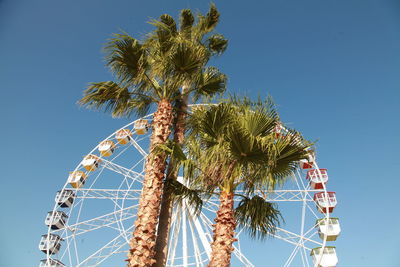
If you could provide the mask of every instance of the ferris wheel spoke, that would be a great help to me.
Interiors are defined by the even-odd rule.
[[[117,200],[121,199],[126,200],[138,200],[140,197],[141,190],[123,189],[80,189],[76,190],[76,198],[79,199],[110,199]]]
[[[307,249],[304,243],[304,237],[300,238],[299,238],[297,243],[296,243],[294,248],[291,254],[285,264],[284,267],[290,266],[296,256],[300,251],[300,255],[303,265],[304,266],[305,266],[305,262],[304,258],[305,250]]]
[[[186,201],[182,201],[182,214],[183,212],[182,221],[182,249],[183,263],[183,267],[187,267],[188,265],[188,260],[187,235],[187,218],[186,205]]]
[[[130,142],[132,145],[133,146],[134,146],[143,157],[147,157],[148,154],[145,151],[137,142],[137,141],[132,138],[131,137]]]
[[[193,216],[189,216],[188,221],[189,221],[189,225],[192,236],[192,240],[194,251],[195,256],[196,260],[196,267],[201,267],[205,266],[202,264],[209,258],[202,260],[202,254],[200,249],[199,246],[195,231],[196,230],[196,226],[195,228],[193,221],[195,219]]]
[[[309,267],[308,254],[308,253],[304,247],[304,245],[301,249],[302,260],[303,262],[303,266],[305,266]]]
[[[208,201],[203,203],[203,207],[202,208],[209,211],[214,213],[218,209],[218,205],[217,203],[212,201],[213,200],[208,200]]]
[[[71,238],[92,231],[105,227],[114,228],[111,226],[118,223],[135,217],[135,211],[138,205],[137,203],[136,205],[109,213],[89,220],[84,221],[71,225],[67,225],[66,228],[72,233],[65,236],[65,239]],[[64,230],[63,229],[52,231],[55,233],[59,231]],[[119,230],[119,227],[114,229]]]
[[[313,208],[308,205],[307,204],[307,208],[311,213],[312,214],[313,214],[316,219],[317,217],[317,219],[321,217],[319,216],[318,216],[316,212],[315,212]]]
[[[98,265],[114,254],[119,253],[121,248],[122,248],[127,245],[126,240],[125,242],[124,235],[127,233],[122,232],[102,247],[87,258],[77,265],[77,267],[86,266],[96,266]],[[127,231],[131,231],[133,228],[133,224],[131,227],[126,230]]]
[[[300,235],[304,237],[309,232],[305,233],[304,232],[306,215],[306,208],[307,204],[306,199],[309,194],[307,193],[306,192],[303,196],[304,200],[302,204],[301,219]],[[303,245],[300,250],[302,263],[303,263],[303,266],[309,266],[308,264],[307,253],[305,248],[304,247],[304,239],[301,239],[300,242],[302,242]],[[300,189],[300,185],[298,180],[300,180],[300,182],[304,189],[304,184],[302,179],[298,179],[296,178],[301,176],[300,175],[296,176],[294,173],[294,177],[297,185]],[[311,231],[311,230],[312,229],[308,230]]]
[[[237,258],[239,260],[247,267],[254,267],[254,266],[242,253],[237,247],[236,245],[233,245],[234,250],[233,252],[234,254]]]
[[[284,265],[284,267],[286,267],[290,266],[290,265],[297,254],[299,250],[300,246],[298,245],[301,243],[298,243],[293,250],[289,257]]]
[[[322,243],[306,237],[299,235],[279,227],[274,228],[276,229],[275,233],[271,234],[274,237],[282,240],[292,244],[294,245],[298,245],[300,243],[296,240],[304,240],[314,244],[321,247]],[[304,243],[299,245],[309,251],[312,249],[304,245]]]
[[[206,254],[208,259],[210,260],[211,258],[211,248],[210,243],[211,245],[212,238],[209,232],[206,232],[210,230],[206,228],[208,227],[203,227],[208,225],[204,220],[205,215],[202,213],[198,216],[193,217],[193,222],[195,227],[197,231],[201,242]]]
[[[132,170],[119,165],[114,162],[109,161],[104,159],[102,159],[102,165],[103,167],[112,171],[120,174],[124,176],[124,177],[128,177],[135,181],[137,181],[141,182],[143,179],[143,174],[141,173],[136,172]]]
[[[170,244],[168,253],[168,257],[167,266],[171,267],[175,266],[174,264],[176,249],[179,237],[180,224],[181,220],[181,209],[177,208],[176,207],[172,220],[172,225],[171,229],[172,233],[170,241],[171,241]]]
[[[315,226],[312,226],[312,227],[303,233],[302,236],[307,237],[310,239],[312,239],[314,235],[315,236],[318,233],[315,228]]]

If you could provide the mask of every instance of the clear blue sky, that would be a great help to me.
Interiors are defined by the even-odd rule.
[[[229,76],[229,91],[252,96],[272,94],[284,121],[317,143],[319,166],[329,168],[330,177],[329,188],[338,192],[339,204],[335,215],[341,218],[343,233],[337,243],[340,266],[387,267],[400,267],[400,258],[398,246],[400,235],[399,194],[400,182],[398,170],[400,96],[400,2],[395,0],[338,0],[334,1],[314,0],[250,1],[215,1],[222,15],[218,30],[230,39],[228,51],[214,63]],[[37,266],[42,254],[37,248],[40,235],[46,230],[43,223],[46,212],[52,208],[55,191],[64,184],[67,172],[74,168],[84,154],[115,129],[127,123],[128,119],[113,120],[108,114],[86,110],[75,105],[88,82],[110,80],[110,75],[104,65],[101,49],[106,39],[121,29],[139,37],[152,28],[145,22],[166,12],[175,16],[182,7],[207,11],[209,1],[143,1],[121,0],[108,1],[0,0],[0,42],[1,135],[2,144],[1,163],[2,181],[0,233],[0,266]],[[260,246],[259,256],[254,259],[256,266],[266,266],[267,254]]]

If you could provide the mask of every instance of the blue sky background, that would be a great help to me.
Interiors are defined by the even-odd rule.
[[[400,266],[398,243],[400,236],[398,153],[400,149],[399,135],[400,95],[400,2],[395,0],[338,0],[334,1],[314,0],[250,1],[215,1],[222,15],[218,30],[230,40],[228,51],[214,63],[229,76],[229,91],[254,97],[272,95],[279,108],[283,121],[302,132],[308,139],[317,140],[318,165],[329,169],[330,179],[328,188],[337,192],[339,203],[336,213],[341,219],[343,233],[337,243],[340,266]],[[82,156],[91,150],[98,142],[129,121],[128,119],[113,119],[107,114],[77,107],[76,102],[89,82],[107,80],[111,77],[104,64],[101,48],[108,37],[122,29],[138,37],[152,29],[146,22],[166,12],[176,17],[182,7],[207,11],[209,1],[144,1],[120,0],[108,1],[0,0],[0,54],[1,132],[1,174],[0,266],[37,266],[42,253],[37,249],[38,242],[45,229],[43,222],[47,211],[52,208],[55,193],[64,183],[68,172],[78,164]],[[256,243],[257,254],[253,260],[257,266],[267,266],[268,252],[263,250],[260,243]]]

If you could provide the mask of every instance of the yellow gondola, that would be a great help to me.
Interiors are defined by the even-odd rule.
[[[115,143],[111,140],[105,140],[99,144],[98,149],[101,155],[105,157],[111,156],[113,154],[115,147]]]
[[[82,162],[83,167],[87,170],[90,171],[94,171],[98,168],[99,164],[101,161],[99,157],[90,154],[90,155],[85,156]]]
[[[123,145],[127,144],[130,140],[132,135],[132,132],[128,129],[122,129],[118,131],[117,131],[115,135],[116,139],[117,139],[119,144]]]
[[[134,126],[134,127],[136,134],[141,135],[145,134],[148,130],[149,125],[148,120],[144,119],[142,119],[135,121]]]
[[[82,187],[85,183],[87,176],[83,171],[73,171],[75,172],[70,172],[68,179],[68,181],[73,188],[78,188]]]

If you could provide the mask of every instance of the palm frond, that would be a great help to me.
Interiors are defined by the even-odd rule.
[[[149,35],[149,40],[147,40],[147,46],[150,47],[157,45],[158,46],[157,50],[163,54],[167,53],[171,47],[173,42],[172,40],[177,34],[177,29],[175,20],[168,14],[164,14],[160,16],[159,20],[153,20],[149,22],[151,24],[156,27],[155,32],[154,30],[155,35]],[[152,42],[149,46],[150,40],[154,41],[157,43]]]
[[[148,94],[141,94],[138,92],[132,92],[131,95],[131,99],[128,104],[129,109],[131,109],[133,114],[134,113],[140,117],[145,116],[149,111],[152,104],[158,102],[157,96],[156,95]]]
[[[202,41],[204,38],[204,36],[213,31],[217,25],[218,24],[220,15],[215,5],[216,4],[211,4],[208,12],[205,16],[201,14],[197,14],[197,23],[193,28],[192,32],[194,40]]]
[[[215,55],[220,55],[226,51],[228,45],[228,41],[223,35],[219,34],[214,34],[207,38],[207,46],[210,51]]]
[[[192,189],[189,188],[184,185],[176,180],[168,179],[167,179],[165,183],[165,190],[169,191],[172,197],[172,199],[175,203],[179,203],[183,201],[185,201],[194,212],[195,214],[199,213],[202,207],[203,203],[201,196],[201,191]]]
[[[86,106],[90,108],[101,109],[103,108],[107,111],[111,111],[114,117],[129,116],[132,112],[132,108],[130,107],[131,95],[128,88],[121,86],[116,83],[111,81],[94,83],[93,83],[84,91],[84,95],[82,99],[80,99],[78,103],[83,106]]]
[[[238,119],[240,125],[246,132],[255,137],[264,137],[270,135],[273,131],[279,121],[279,118],[275,110],[266,109],[261,111],[256,109],[255,111],[249,110],[245,111]]]
[[[215,29],[215,28],[219,21],[220,14],[215,5],[215,4],[212,3],[210,6],[209,10],[205,17],[201,17],[203,18],[199,21],[199,25],[203,31],[208,32],[210,32]]]
[[[195,20],[193,15],[190,9],[182,9],[180,15],[180,30],[181,34],[185,35],[185,37],[190,38],[191,36],[191,29]]]
[[[217,94],[221,94],[226,91],[227,81],[227,76],[219,71],[219,69],[215,67],[206,67],[202,72],[194,87],[195,88],[193,98],[195,102],[202,96],[207,97],[211,97]]]
[[[215,106],[211,106],[204,112],[198,110],[193,113],[189,120],[188,126],[190,126],[192,131],[201,135],[204,141],[211,142],[210,145],[214,143],[218,143],[220,139],[225,137],[228,127],[230,127],[233,119],[232,107],[226,104],[222,103]]]
[[[280,212],[277,208],[275,204],[266,201],[259,196],[255,196],[251,198],[247,197],[243,197],[235,210],[235,217],[239,226],[247,230],[251,237],[255,238],[264,239],[269,235],[274,233],[276,229],[280,224],[283,219]]]
[[[132,37],[127,34],[115,34],[114,38],[110,38],[104,49],[107,53],[106,58],[106,62],[118,79],[123,83],[132,83],[139,84],[145,82],[144,76],[149,66],[147,60],[145,52],[142,45],[139,41]]]
[[[266,153],[262,146],[259,145],[258,139],[244,131],[244,130],[238,127],[233,127],[229,132],[229,150],[233,157],[236,159],[245,167],[249,164],[261,164],[265,163],[266,159]]]
[[[277,139],[274,145],[274,149],[271,154],[271,158],[274,162],[274,166],[270,166],[270,172],[274,179],[281,179],[288,176],[292,175],[294,171],[298,168],[298,163],[299,161],[308,157],[308,153],[307,149],[313,144],[302,138],[300,140],[297,138],[292,138],[292,136],[300,136],[300,134],[293,130],[289,130],[287,135]]]
[[[209,56],[207,49],[200,45],[194,45],[188,42],[181,42],[174,45],[169,54],[169,58],[168,59],[171,64],[171,72],[180,75],[190,75],[197,72],[201,70],[204,65],[208,60]]]
[[[177,28],[175,20],[171,16],[167,14],[164,14],[160,16],[160,22],[162,22],[165,26],[162,28],[166,29],[164,28],[168,29],[168,30],[171,35],[175,35],[177,32]]]

